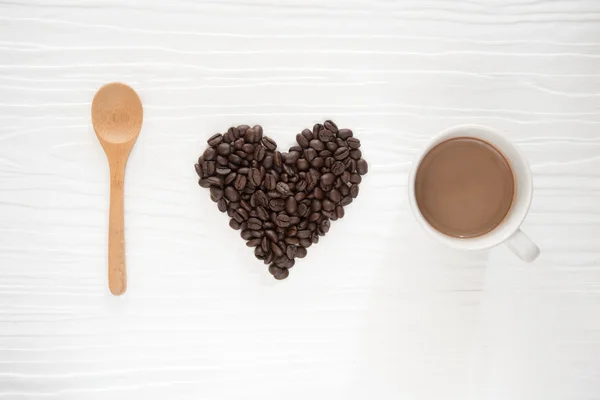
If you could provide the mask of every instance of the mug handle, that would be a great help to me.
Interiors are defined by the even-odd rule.
[[[510,250],[523,260],[527,262],[531,262],[535,260],[540,254],[540,250],[538,246],[522,231],[519,228],[512,236],[507,239],[505,243]]]

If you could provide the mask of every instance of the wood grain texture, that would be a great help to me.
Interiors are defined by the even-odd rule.
[[[0,1],[0,399],[238,399],[242,398],[425,399],[600,399],[600,54],[600,3],[594,0],[405,0],[175,1],[31,1]],[[197,183],[193,165],[209,136],[235,123],[259,124],[285,148],[301,129],[327,117],[356,131],[371,167],[358,199],[284,282],[275,282],[255,259]],[[433,134],[459,123],[481,123],[502,130],[526,153],[533,168],[535,191],[531,212],[523,227],[543,251],[535,265],[522,264],[504,247],[476,254],[462,254],[433,244],[419,229],[406,204],[406,180],[411,159]],[[89,110],[94,93],[104,82],[124,81],[136,89],[145,107],[144,128],[128,163],[125,202],[129,286],[127,295],[113,299],[106,288],[108,188],[108,167],[90,124]]]

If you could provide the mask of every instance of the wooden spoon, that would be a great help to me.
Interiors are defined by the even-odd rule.
[[[110,199],[108,252],[108,271],[109,287],[112,294],[121,296],[126,290],[126,275],[124,229],[124,180],[126,164],[130,153],[140,132],[143,118],[143,110],[141,102],[135,91],[127,85],[120,83],[110,83],[100,88],[92,101],[92,121],[95,132],[105,152],[109,162],[111,182]]]

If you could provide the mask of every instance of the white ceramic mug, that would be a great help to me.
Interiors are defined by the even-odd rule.
[[[481,250],[491,248],[503,243],[507,245],[515,254],[525,261],[530,262],[536,259],[540,253],[540,249],[520,228],[529,210],[533,192],[532,176],[528,162],[522,153],[500,133],[490,128],[476,125],[460,125],[446,130],[434,137],[418,156],[413,164],[408,183],[409,199],[413,213],[420,224],[430,235],[449,246],[454,248],[466,250]],[[446,235],[433,228],[423,216],[417,204],[415,192],[415,178],[417,170],[426,154],[435,146],[447,140],[459,137],[473,137],[489,143],[498,149],[508,161],[511,167],[515,181],[515,193],[511,209],[500,225],[484,235],[471,238],[459,238]]]

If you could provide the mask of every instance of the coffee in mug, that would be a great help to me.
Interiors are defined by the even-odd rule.
[[[409,203],[417,221],[432,237],[451,247],[464,250],[484,250],[503,243],[520,258],[529,262],[535,260],[540,254],[539,248],[520,228],[529,210],[533,194],[532,174],[524,154],[501,133],[490,128],[477,125],[460,125],[448,129],[435,136],[417,156],[409,175],[408,189]]]

